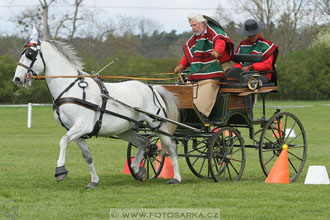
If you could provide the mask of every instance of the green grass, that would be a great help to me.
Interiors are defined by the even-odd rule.
[[[260,167],[257,150],[247,148],[247,158],[245,170],[240,182],[225,182],[215,183],[211,180],[199,179],[192,174],[186,164],[184,158],[179,159],[182,178],[182,183],[178,185],[166,185],[167,180],[159,179],[144,182],[135,181],[131,176],[122,174],[126,156],[127,143],[122,141],[104,138],[95,138],[88,140],[100,182],[99,187],[92,190],[84,190],[90,179],[88,168],[83,159],[79,149],[75,144],[71,144],[68,149],[66,159],[66,167],[69,171],[68,178],[59,183],[55,181],[54,174],[59,151],[58,142],[66,130],[55,122],[51,107],[33,107],[32,129],[26,128],[27,120],[27,108],[0,108],[0,219],[8,219],[8,206],[15,206],[19,214],[14,219],[109,219],[109,208],[116,208],[221,208],[221,219],[329,219],[330,185],[305,185],[304,181],[309,165],[324,165],[330,170],[329,132],[330,116],[330,107],[324,106],[330,102],[274,102],[270,101],[266,104],[274,108],[267,108],[267,118],[275,111],[275,106],[304,105],[310,105],[314,107],[297,108],[287,107],[281,109],[296,115],[302,122],[306,130],[308,145],[308,154],[305,167],[301,175],[293,184],[268,184],[264,183],[265,178]],[[260,114],[260,109],[256,108],[255,115]],[[248,136],[243,137],[248,141]]]

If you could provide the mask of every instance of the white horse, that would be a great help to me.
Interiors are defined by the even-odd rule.
[[[106,137],[114,135],[133,144],[138,147],[138,152],[131,166],[137,179],[146,180],[146,170],[139,165],[144,153],[148,140],[144,137],[138,134],[134,128],[137,122],[146,122],[151,128],[156,128],[155,133],[160,139],[162,144],[170,155],[174,169],[174,178],[167,183],[177,183],[181,182],[181,177],[179,172],[177,151],[175,141],[167,134],[173,134],[176,128],[175,124],[167,122],[162,122],[153,119],[147,115],[134,110],[131,107],[166,118],[171,120],[178,121],[179,114],[176,100],[174,96],[161,86],[148,86],[147,84],[137,81],[129,81],[117,83],[99,83],[95,80],[91,78],[80,78],[80,79],[60,77],[61,78],[46,78],[46,82],[53,98],[56,102],[56,109],[54,112],[54,118],[68,130],[64,136],[60,139],[60,151],[55,175],[58,182],[66,178],[68,172],[65,168],[65,156],[67,147],[73,140],[80,148],[84,158],[89,167],[91,177],[91,181],[85,188],[92,188],[97,186],[99,182],[99,178],[96,173],[91,154],[86,141],[81,137],[90,134],[94,129],[94,135]],[[43,72],[46,77],[57,76],[89,75],[81,71],[82,65],[75,52],[71,47],[63,43],[56,41],[38,41],[30,42],[25,48],[20,58],[13,80],[13,82],[20,86],[31,86],[31,75],[39,75]],[[102,109],[108,111],[122,115],[123,117],[106,113],[102,114]],[[100,121],[101,127],[95,131],[94,128]],[[87,107],[84,103],[88,103]]]

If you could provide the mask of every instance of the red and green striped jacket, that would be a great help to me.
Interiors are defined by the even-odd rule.
[[[224,40],[226,44],[226,54],[220,58],[220,62],[223,63],[231,60],[233,55],[234,47],[233,43],[224,31],[224,30],[219,27],[211,25],[207,25],[206,31],[201,36],[193,35],[186,43],[183,48],[185,56],[190,66],[190,72],[191,74],[188,79],[191,81],[214,78],[217,77],[225,77],[225,74],[221,66],[214,59],[209,53],[213,50],[215,42],[218,40]]]
[[[265,61],[273,55],[272,64],[270,65],[274,66],[277,58],[278,53],[278,49],[276,45],[270,41],[263,38],[262,38],[260,34],[258,35],[258,39],[257,41],[253,43],[247,39],[244,40],[240,43],[235,52],[237,54],[262,54],[263,58],[264,62]],[[248,66],[252,64],[251,62],[243,62],[239,64],[243,67]],[[258,70],[263,70],[259,68],[258,68]]]

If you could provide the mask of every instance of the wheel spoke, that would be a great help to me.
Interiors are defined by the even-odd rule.
[[[229,166],[230,164],[237,175],[239,174],[239,173],[236,168],[232,163],[233,162],[229,162]]]
[[[286,131],[288,119],[288,115],[285,115],[285,119],[284,122],[285,120],[284,127],[284,131]]]
[[[219,161],[218,162],[216,158],[213,158],[214,163],[214,167],[215,167],[217,173],[219,170],[219,169],[218,165]],[[220,161],[220,163],[221,163],[221,162]],[[219,165],[220,165],[220,164],[219,163]]]
[[[277,135],[273,128],[272,127],[271,132],[272,130],[272,134],[275,138],[278,145],[282,145],[281,144],[282,131],[278,130],[280,129],[277,130],[278,134]]]
[[[265,166],[270,162],[270,161],[274,159],[275,155],[273,153],[273,155],[265,164],[264,162]]]
[[[153,164],[154,163],[150,163],[152,169],[155,174],[156,172],[156,170]]]
[[[293,131],[296,124],[296,122],[295,120],[292,126],[288,135],[286,135],[284,142],[285,144],[286,142],[292,131]]]
[[[200,146],[200,147],[192,149],[193,150],[188,151],[188,153],[191,153],[196,151],[200,153],[201,153],[201,151],[198,151],[201,149],[206,147],[204,146]],[[203,152],[206,152],[204,151],[206,150],[202,151]]]
[[[293,169],[294,169],[295,173],[298,173],[297,169],[295,167],[290,158],[288,159],[290,164]]]
[[[233,161],[241,163],[244,161],[238,159],[232,158],[231,161]]]
[[[266,136],[264,136],[264,140],[265,139],[269,142],[273,142],[271,143],[275,144],[271,139]],[[275,135],[276,141],[279,145],[280,143],[277,138],[275,132],[272,130],[274,137]]]
[[[205,163],[206,158],[205,157],[200,168],[199,172],[197,173],[201,174]]]
[[[232,152],[231,155],[233,155],[240,152],[242,150],[238,148],[238,149]]]
[[[301,132],[292,139],[288,142],[287,141],[287,145],[288,145],[293,141],[297,139],[299,137],[301,137],[299,136],[303,134]]]
[[[229,165],[227,165],[228,175],[230,180],[232,181],[232,177],[230,172]]]
[[[289,150],[288,153],[289,154],[293,156],[297,159],[301,161],[304,160],[291,152]]]
[[[224,181],[225,181],[226,173],[227,164],[225,164],[224,167],[223,180]]]
[[[200,158],[201,157],[196,157],[196,159],[194,161],[191,165],[194,166],[194,165]],[[204,148],[203,153],[202,151],[199,155],[205,154],[205,152],[207,149],[208,148]],[[203,164],[204,162],[206,158],[204,158]]]
[[[300,146],[296,145],[294,146],[289,146],[288,149],[294,149],[301,148],[305,148],[305,145],[298,145]]]

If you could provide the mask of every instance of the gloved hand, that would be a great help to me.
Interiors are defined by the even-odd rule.
[[[184,69],[184,65],[180,64],[174,69],[174,73],[178,73],[183,71]]]
[[[214,50],[210,52],[211,56],[216,59],[219,59],[221,57],[218,51],[216,50]]]
[[[250,66],[246,66],[241,68],[243,72],[246,71],[253,71],[253,65],[248,65]]]

